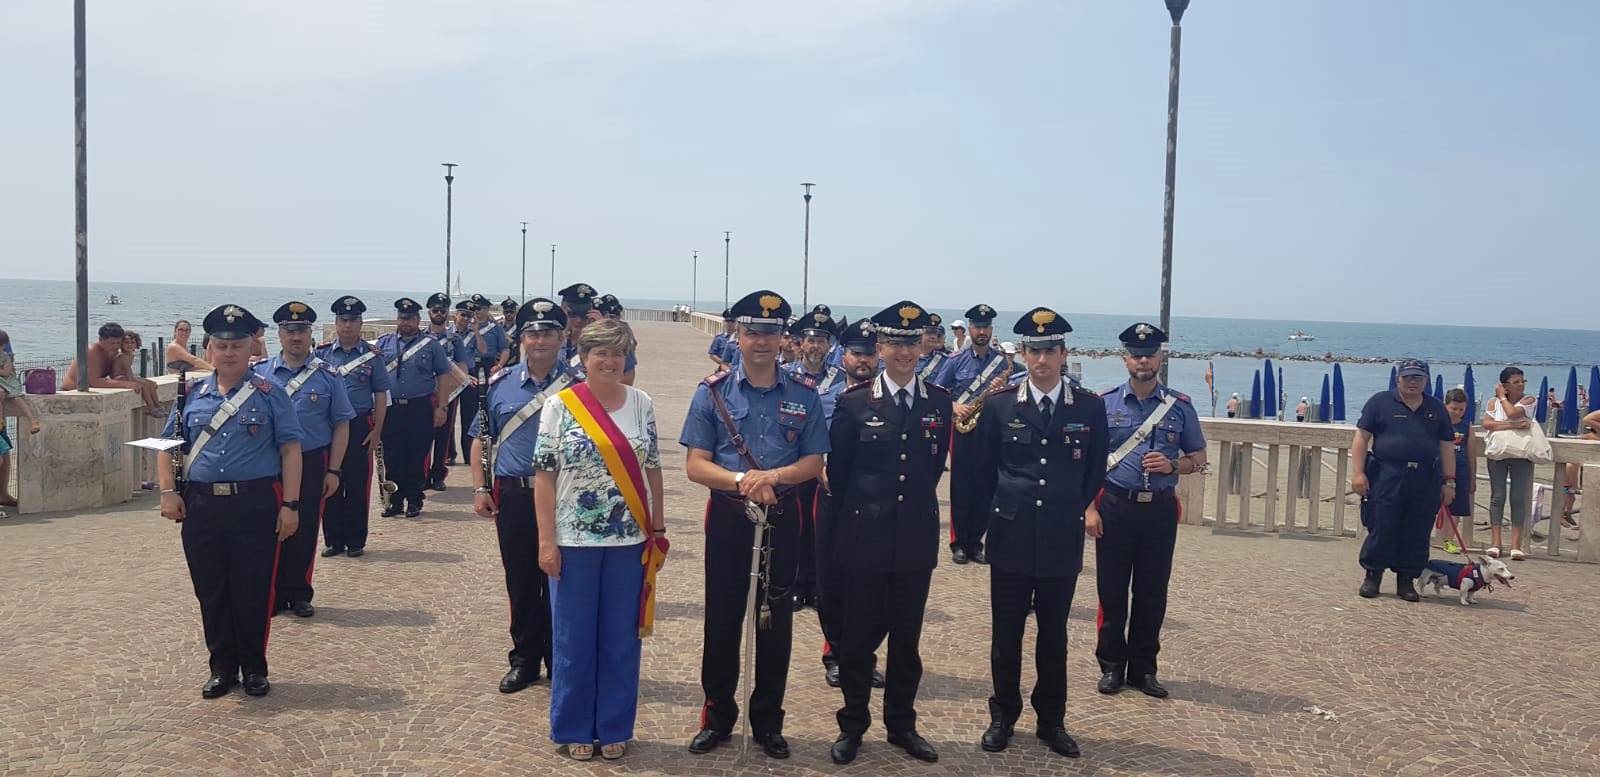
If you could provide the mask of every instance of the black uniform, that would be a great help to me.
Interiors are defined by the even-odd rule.
[[[841,592],[836,646],[845,705],[837,714],[841,732],[858,735],[867,731],[874,653],[887,635],[889,640],[883,722],[890,733],[912,731],[916,720],[914,702],[922,672],[919,644],[927,596],[939,549],[940,516],[936,491],[950,439],[951,401],[948,392],[917,379],[907,388],[911,408],[899,404],[882,376],[846,392],[839,400],[831,425],[828,473],[833,505],[820,516],[830,525],[818,534],[832,540],[826,551]]]

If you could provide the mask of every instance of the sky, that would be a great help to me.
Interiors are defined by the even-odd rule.
[[[550,244],[557,244],[557,287],[581,280],[623,298],[698,299],[703,310],[721,308],[725,229],[732,294],[772,287],[798,303],[882,304],[904,296],[926,304],[1154,315],[1159,305],[1169,22],[1162,0],[814,0],[804,3],[590,0],[277,0],[271,3],[89,2],[88,60],[90,265],[93,279],[434,290],[444,283],[445,162],[455,162],[452,260],[470,294],[519,291],[521,223],[527,221],[528,294],[548,292]],[[1589,148],[1600,116],[1592,81],[1600,56],[1585,38],[1600,24],[1600,4],[1422,0],[1196,0],[1184,19],[1173,285],[1174,315],[1598,328],[1592,296],[1562,294],[1562,283],[1592,281],[1600,235],[1600,156]],[[0,199],[0,278],[70,279],[73,274],[72,3],[58,0],[0,2],[0,145],[9,151]],[[803,182],[812,182],[809,285],[802,290]]]

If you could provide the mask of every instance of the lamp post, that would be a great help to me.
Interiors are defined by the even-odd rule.
[[[802,310],[809,310],[808,299],[809,253],[809,215],[812,196],[811,189],[816,184],[812,183],[802,183],[804,190],[803,198],[805,203],[805,214],[803,248]]]
[[[556,244],[551,244],[550,281],[550,299],[554,300],[556,292],[554,287],[555,281],[556,255]]]
[[[1161,286],[1160,291],[1160,328],[1171,337],[1171,288],[1175,193],[1176,155],[1181,39],[1181,19],[1191,0],[1164,0],[1171,18],[1167,139],[1166,152]],[[1167,362],[1163,360],[1160,377],[1164,384],[1168,375]]]
[[[697,287],[698,257],[698,250],[694,250],[692,254],[693,272],[692,270],[691,312],[697,310]]]
[[[521,247],[521,263],[522,267],[521,272],[521,304],[526,304],[526,255],[527,221],[521,221],[522,244]]]
[[[87,208],[86,87],[86,0],[74,0],[74,55],[75,61],[74,80],[75,102],[75,206],[76,216],[75,231],[76,335],[78,373],[77,385],[80,392],[88,392],[90,387],[88,376],[88,289]]]
[[[724,273],[724,311],[729,307],[729,256],[731,241],[731,231],[725,231],[725,250]]]
[[[447,185],[446,238],[445,252],[446,272],[446,279],[444,287],[444,294],[449,295],[451,291],[450,283],[451,271],[451,241],[452,219],[453,187],[453,169],[458,163],[440,163],[448,169],[444,179]]]

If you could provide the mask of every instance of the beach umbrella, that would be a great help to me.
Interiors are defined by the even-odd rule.
[[[1442,374],[1435,375],[1434,395],[1437,400],[1443,401],[1445,392],[1444,382]]]
[[[1335,363],[1333,367],[1332,388],[1332,401],[1333,407],[1332,416],[1333,422],[1342,422],[1346,421],[1345,400],[1345,388],[1341,364]]]
[[[1270,418],[1277,418],[1278,397],[1273,366],[1271,360],[1267,359],[1264,366],[1265,377],[1262,389],[1262,397],[1264,402],[1263,417]]]
[[[1467,365],[1465,371],[1463,386],[1464,390],[1467,395],[1467,400],[1468,404],[1466,416],[1470,423],[1476,423],[1477,415],[1477,405],[1475,379],[1473,369],[1471,365]]]
[[[1388,383],[1388,389],[1392,391],[1397,389],[1398,381],[1397,370],[1397,366],[1393,366],[1392,365]]]
[[[1590,376],[1588,388],[1589,401],[1586,410],[1588,412],[1593,412],[1600,409],[1600,366],[1592,366]]]
[[[1318,412],[1318,422],[1327,423],[1330,419],[1331,389],[1329,376],[1325,374],[1322,382]]]
[[[1541,381],[1540,387],[1537,394],[1537,400],[1535,416],[1536,420],[1541,424],[1547,423],[1548,417],[1548,377],[1543,377]]]
[[[1576,434],[1578,430],[1580,414],[1577,399],[1578,379],[1575,365],[1569,368],[1569,375],[1563,398],[1563,405],[1560,411],[1558,423],[1558,434]]]
[[[1262,395],[1261,374],[1260,370],[1255,370],[1253,378],[1249,410],[1249,417],[1254,418],[1261,418],[1261,399]]]
[[[1282,420],[1284,414],[1287,413],[1287,395],[1283,372],[1283,368],[1280,366],[1277,373],[1278,381],[1277,381],[1279,401],[1278,403],[1279,413],[1279,419]]]

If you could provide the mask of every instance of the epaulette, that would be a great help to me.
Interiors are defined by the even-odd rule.
[[[253,382],[258,392],[269,393],[276,386],[272,382],[260,376],[256,376]]]
[[[815,379],[807,375],[803,375],[796,371],[787,371],[788,376],[808,389],[815,390],[817,383]]]
[[[494,374],[488,379],[488,383],[492,385],[505,377],[512,372],[512,367],[503,367]]]
[[[375,342],[368,344],[372,352],[381,356],[381,350]]]
[[[703,383],[708,386],[715,386],[728,378],[731,374],[731,370],[719,370],[703,379]]]
[[[1097,393],[1100,395],[1098,396],[1105,397],[1110,396],[1118,391],[1121,387],[1120,385]]]
[[[1105,396],[1105,394],[1095,392],[1077,383],[1074,382],[1069,384],[1074,391],[1085,396]]]
[[[1166,390],[1179,400],[1193,405],[1192,399],[1187,395],[1179,391],[1170,388]]]
[[[923,381],[922,385],[933,393],[937,395],[947,396],[951,393],[950,390],[931,382]],[[860,385],[867,385],[870,381],[864,383]]]
[[[843,390],[842,394],[847,394],[870,387],[874,381],[871,380],[867,380],[852,386],[848,386]],[[925,384],[931,387],[933,387],[932,384]]]
[[[321,365],[322,370],[336,377],[340,377],[335,367],[330,363],[326,362],[322,362]]]

